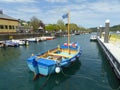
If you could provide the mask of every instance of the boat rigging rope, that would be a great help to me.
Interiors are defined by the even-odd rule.
[[[96,81],[96,85],[97,85],[104,88],[109,89],[111,89],[110,87],[102,86],[104,85],[97,83],[99,82],[91,78],[84,76],[81,75],[83,74],[72,75],[64,73],[63,69],[62,71],[62,74],[65,76],[69,77],[73,76],[71,77],[82,78],[83,78],[94,81],[95,83]],[[119,90],[120,89],[120,85],[117,89],[112,89],[113,90]]]
[[[43,90],[45,86],[46,86],[49,79],[51,75],[50,73],[46,80],[42,85],[39,90]]]
[[[39,90],[43,90],[44,88],[47,84],[51,76],[52,70],[53,72],[54,67],[53,67],[50,72],[50,73],[47,78],[46,80],[42,85]]]

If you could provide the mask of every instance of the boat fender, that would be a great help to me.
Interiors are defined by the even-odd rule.
[[[34,56],[33,52],[31,55],[32,56]]]
[[[55,70],[56,73],[60,73],[61,69],[60,67],[56,67]]]

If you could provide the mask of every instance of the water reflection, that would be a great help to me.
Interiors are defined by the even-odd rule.
[[[120,88],[120,84],[119,80],[115,74],[113,69],[108,60],[106,55],[104,53],[99,45],[98,44],[99,48],[99,52],[101,55],[102,65],[101,69],[102,67],[102,77],[103,77],[107,76],[109,84],[110,85],[112,89],[120,89],[119,86]]]
[[[120,87],[120,83],[119,80],[115,74],[114,71],[110,65],[110,63],[108,63],[107,58],[104,58],[102,61],[102,65],[107,75],[108,81],[112,89],[118,89]]]
[[[6,49],[0,48],[0,90],[47,90],[107,90],[118,89],[119,85],[120,85],[119,81],[116,77],[113,70],[110,65],[106,59],[104,55],[104,53],[97,43],[98,42],[90,42],[89,40],[89,36],[91,35],[78,35],[76,36],[72,36],[72,41],[78,41],[78,42],[82,47],[83,52],[80,58],[80,62],[79,59],[75,64],[71,65],[72,66],[68,68],[63,70],[64,73],[61,72],[60,74],[54,74],[47,77],[40,77],[38,80],[34,81],[32,80],[33,76],[33,73],[29,71],[26,61],[26,60],[32,53],[36,54],[40,52],[43,52],[47,50],[57,46],[59,44],[63,44],[66,40],[67,42],[67,37],[64,37],[58,38],[54,40],[41,42],[35,43],[29,43],[31,44],[27,47],[21,46],[23,47],[13,48],[11,47]]]
[[[5,65],[2,63],[7,63],[11,61],[11,60],[15,60],[20,56],[21,52],[19,48],[9,47],[5,48],[0,48],[0,65]]]
[[[34,85],[34,90],[51,90],[56,87],[62,85],[60,84],[64,82],[71,77],[73,75],[80,69],[81,63],[78,59],[77,61],[68,68],[66,68],[59,74],[52,74],[51,76],[43,77],[39,78]]]

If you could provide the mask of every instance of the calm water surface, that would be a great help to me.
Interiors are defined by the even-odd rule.
[[[27,66],[26,59],[33,53],[35,54],[43,52],[47,50],[55,47],[59,44],[62,44],[67,41],[67,37],[64,37],[58,38],[54,40],[47,41],[36,43],[29,43],[31,44],[27,47],[21,46],[23,47],[13,48],[4,48],[6,49],[0,48],[0,90],[119,90],[120,82],[116,77],[113,71],[113,70],[107,60],[107,59],[99,46],[96,42],[90,42],[89,39],[90,35],[89,34],[87,35],[79,35],[73,36],[71,37],[71,41],[79,41],[77,42],[81,45],[83,52],[81,56],[77,62],[72,65],[68,68],[63,70],[60,74],[56,74],[45,77],[40,77],[38,80],[34,81],[33,80],[33,76],[34,76],[32,72],[30,72]]]

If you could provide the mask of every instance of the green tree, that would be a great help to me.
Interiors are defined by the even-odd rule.
[[[45,26],[45,30],[51,31],[55,29],[54,28],[52,24],[49,24]]]
[[[76,24],[72,23],[70,25],[70,30],[78,30],[79,28]]]
[[[33,16],[31,19],[30,23],[33,28],[33,30],[37,30],[38,29],[40,25],[39,25],[41,21],[41,19],[40,21],[37,17]]]
[[[114,31],[119,31],[120,29],[120,25],[115,25],[109,28],[111,29],[109,30]]]
[[[58,19],[57,24],[59,28],[59,29],[64,30],[66,30],[66,27],[63,21],[64,20],[59,20]]]
[[[52,32],[53,31],[58,31],[59,30],[59,26],[56,24],[49,24],[45,26],[45,29]]]

